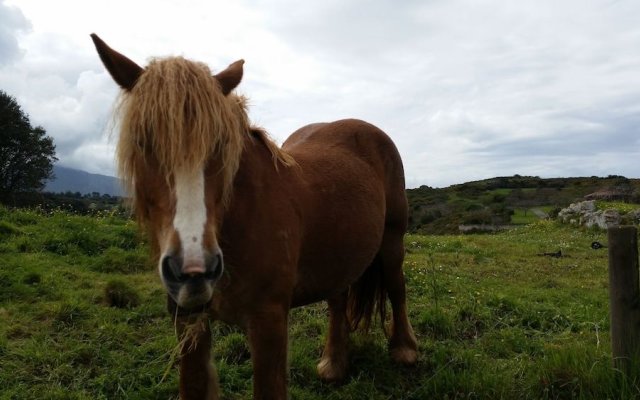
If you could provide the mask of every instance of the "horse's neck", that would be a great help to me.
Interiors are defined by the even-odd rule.
[[[272,191],[277,191],[282,190],[283,186],[291,184],[290,177],[289,167],[282,165],[276,166],[276,162],[272,153],[259,136],[247,135],[239,167],[234,180],[233,189],[231,200],[232,205],[238,202],[260,202],[260,197],[268,194]]]
[[[288,167],[281,164],[276,168],[272,152],[260,139],[247,137],[239,168],[235,177],[230,202],[224,214],[221,235],[223,246],[223,251],[232,251],[233,256],[238,256],[237,251],[241,253],[246,252],[246,247],[236,248],[239,243],[247,244],[250,237],[273,234],[273,229],[290,220],[291,214],[296,207],[294,203],[298,201],[295,195],[300,178],[295,172],[295,167]]]

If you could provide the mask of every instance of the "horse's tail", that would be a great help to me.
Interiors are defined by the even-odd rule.
[[[351,330],[354,331],[359,328],[365,331],[369,329],[376,310],[377,309],[383,328],[386,315],[386,303],[387,291],[383,281],[383,264],[379,253],[370,265],[356,282],[351,285],[348,291],[347,308],[347,316]]]

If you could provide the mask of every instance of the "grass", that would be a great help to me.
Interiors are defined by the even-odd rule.
[[[494,235],[444,236],[408,235],[405,265],[410,316],[420,344],[419,364],[411,369],[395,366],[389,359],[382,329],[352,336],[349,376],[342,385],[321,384],[315,371],[327,332],[326,307],[323,303],[292,310],[290,320],[290,391],[292,399],[495,399],[640,398],[639,381],[627,378],[611,367],[607,287],[607,253],[589,248],[592,241],[606,242],[605,233],[541,221]],[[51,399],[140,399],[177,398],[177,374],[169,353],[177,344],[165,306],[165,295],[152,264],[145,259],[146,246],[132,222],[114,216],[80,217],[62,212],[16,211],[0,210],[0,399],[46,398]],[[251,398],[250,351],[243,333],[219,322],[213,325],[215,358],[225,399]],[[562,250],[563,259],[537,255]]]
[[[514,210],[514,214],[511,217],[511,223],[517,225],[525,225],[533,223],[541,219],[530,209],[521,209],[519,208]]]
[[[541,217],[535,214],[534,209],[547,215],[554,209],[554,206],[537,206],[533,208],[518,208],[514,209],[514,213],[511,217],[511,224],[518,225],[526,225],[535,223],[541,219]]]
[[[627,203],[619,201],[604,201],[600,200],[596,202],[596,208],[599,210],[613,209],[617,211],[622,214],[625,214],[638,209],[640,205],[637,204]]]

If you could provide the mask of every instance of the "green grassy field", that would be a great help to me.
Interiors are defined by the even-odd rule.
[[[538,206],[540,207],[528,208],[516,208],[511,216],[511,224],[518,225],[526,225],[534,223],[541,219],[541,216],[537,215],[536,212],[541,213],[547,215],[553,210],[554,206]]]
[[[589,248],[593,239],[606,243],[605,233],[540,221],[495,235],[445,236],[407,236],[406,270],[410,315],[420,343],[419,365],[411,368],[396,367],[388,358],[384,336],[379,326],[369,334],[353,334],[349,377],[340,386],[320,383],[315,372],[327,330],[326,308],[323,304],[292,310],[290,320],[290,391],[292,399],[588,399],[627,399],[640,397],[639,380],[629,380],[611,367],[607,287],[607,253]],[[0,399],[161,399],[177,397],[177,371],[170,353],[176,344],[173,328],[165,310],[165,295],[133,222],[114,216],[81,217],[61,212],[12,211],[0,207]],[[250,354],[243,334],[230,326],[214,324],[214,352],[225,399],[251,398]],[[562,250],[564,258],[551,258],[537,254]]]

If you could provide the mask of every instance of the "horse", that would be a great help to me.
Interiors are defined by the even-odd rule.
[[[184,341],[179,354],[179,391],[182,399],[218,399],[220,388],[211,356],[211,327],[202,321],[218,320],[241,327],[246,332],[251,355],[254,399],[287,399],[288,314],[291,308],[327,300],[329,319],[328,336],[317,369],[321,380],[339,383],[347,374],[349,333],[359,328],[367,329],[378,313],[384,326],[387,296],[393,313],[387,338],[391,360],[409,366],[418,359],[418,345],[408,317],[403,262],[408,215],[402,162],[396,146],[382,130],[364,121],[353,119],[307,125],[293,133],[279,148],[264,130],[249,123],[245,98],[234,91],[243,77],[243,59],[214,75],[206,64],[179,57],[154,58],[143,68],[92,33],[91,37],[103,65],[122,90],[114,111],[120,124],[115,156],[118,170],[131,199],[133,215],[148,233],[151,249],[179,336]]]

